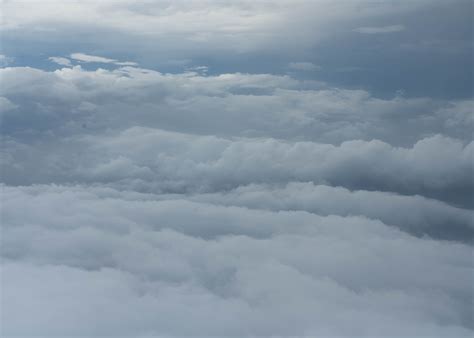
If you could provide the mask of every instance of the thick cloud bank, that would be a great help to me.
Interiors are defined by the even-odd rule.
[[[383,223],[363,216],[321,216],[305,211],[274,211],[216,204],[186,200],[185,196],[156,200],[157,196],[90,187],[34,186],[32,187],[4,187],[3,273],[5,333],[66,335],[72,332],[86,336],[104,334],[127,335],[280,335],[383,335],[388,331],[394,335],[459,336],[471,334],[471,295],[472,253],[469,245],[413,237]]]
[[[336,88],[322,82],[297,79],[287,75],[233,73],[207,76],[204,67],[173,75],[126,65],[121,61],[76,52],[72,58],[53,56],[53,62],[68,67],[51,71],[28,67],[1,68],[2,94],[0,105],[2,136],[1,199],[2,246],[1,329],[4,336],[221,336],[386,336],[469,337],[473,335],[472,252],[474,223],[473,184],[472,100],[446,100],[430,98],[375,98],[368,91]],[[85,70],[76,62],[112,64],[111,69]]]

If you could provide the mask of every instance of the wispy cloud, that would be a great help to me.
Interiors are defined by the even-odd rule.
[[[196,66],[194,67],[190,67],[186,69],[187,71],[192,72],[193,72],[204,75],[208,73],[209,69],[209,67],[207,66]]]
[[[321,67],[310,62],[293,62],[289,63],[289,68],[293,70],[302,71],[314,71],[319,70],[322,68]]]
[[[11,57],[5,56],[7,55],[0,54],[0,66],[5,66],[9,64],[13,61],[13,58]]]
[[[50,61],[63,66],[71,66],[71,60],[67,58],[63,57],[49,57],[48,60],[50,60]]]
[[[69,56],[73,59],[77,61],[89,63],[105,63],[118,65],[123,66],[134,66],[138,65],[137,63],[129,61],[122,62],[115,59],[108,58],[99,56],[90,55],[82,53],[73,53]]]
[[[391,26],[371,27],[360,27],[353,30],[353,31],[364,34],[377,34],[390,33],[399,32],[405,30],[405,26],[401,25],[389,25]]]

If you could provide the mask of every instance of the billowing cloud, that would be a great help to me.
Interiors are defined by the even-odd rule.
[[[16,60],[0,68],[0,200],[1,336],[172,337],[176,336],[257,337],[384,337],[471,337],[473,333],[474,157],[472,96],[468,90],[469,68],[457,61],[468,59],[467,1],[448,5],[441,1],[379,2],[290,1],[266,2],[242,1],[104,1],[96,2],[5,2],[2,6],[2,51]],[[413,93],[406,84],[419,80],[427,90]],[[430,95],[435,87],[442,93],[445,87],[460,95]],[[430,49],[429,59],[424,58],[423,50]]]
[[[338,144],[344,141],[356,139],[370,140],[377,139],[396,145],[410,146],[422,138],[440,134],[470,142],[473,120],[469,110],[473,100],[448,101],[425,98],[400,98],[384,99],[373,97],[366,91],[333,88],[319,82],[297,80],[291,77],[265,74],[222,74],[214,76],[203,76],[196,73],[168,74],[132,67],[123,67],[111,71],[107,70],[87,71],[77,67],[49,72],[25,67],[1,69],[0,74],[4,80],[3,91],[13,103],[22,106],[23,114],[15,114],[4,117],[9,127],[3,130],[8,134],[36,120],[35,131],[46,130],[57,133],[60,128],[78,129],[83,133],[83,124],[95,130],[138,125],[185,132],[226,136],[274,137],[280,139],[317,141]]]
[[[453,207],[435,200],[424,198],[420,196],[407,196],[377,191],[353,191],[340,187],[335,187],[304,182],[292,182],[285,185],[271,186],[252,184],[248,186],[241,186],[228,192],[222,193],[197,194],[192,196],[192,200],[222,205],[232,205],[269,210],[301,210],[322,215],[331,215],[352,216],[361,215],[374,219],[380,220],[386,224],[398,227],[402,230],[416,235],[447,239],[448,238],[463,241],[473,241],[474,215],[472,211]],[[173,198],[172,194],[165,198]]]
[[[362,92],[305,86],[290,77],[241,74],[202,76],[194,72],[172,75],[137,69],[85,71],[78,67],[47,72],[31,68],[3,69],[4,76],[13,80],[5,86],[6,103],[17,106],[4,112],[2,152],[2,244],[2,334],[7,335],[168,336],[199,335],[269,336],[274,335],[324,336],[383,335],[471,336],[472,332],[472,209],[472,141],[428,132],[434,126],[445,126],[452,135],[466,127],[469,103],[461,102],[402,101],[374,99]],[[314,117],[328,123],[314,126],[331,132],[332,124],[355,115],[361,107],[369,108],[358,116],[375,126],[397,120],[395,108],[413,105],[435,110],[431,117],[416,114],[413,121],[426,121],[426,136],[407,146],[396,146],[385,141],[351,139],[352,133],[341,133],[343,142],[332,144],[314,140],[310,133],[298,135],[298,125]],[[274,100],[282,105],[278,111],[256,108]],[[299,104],[308,108],[309,115],[293,112]],[[278,126],[287,127],[287,133],[275,138]],[[309,99],[319,109],[310,111]],[[52,325],[50,318],[62,319]],[[250,125],[254,136],[247,136]]]
[[[49,143],[30,145],[13,141],[6,142],[5,151],[10,159],[4,162],[4,179],[8,182],[50,183],[60,181],[108,183],[130,189],[170,192],[189,191],[217,191],[254,183],[281,183],[295,181],[323,183],[355,189],[390,191],[406,194],[418,194],[465,206],[472,205],[473,142],[463,147],[462,142],[440,136],[425,138],[410,148],[398,148],[379,141],[346,141],[339,146],[309,142],[285,142],[272,139],[252,139],[244,138],[232,140],[210,136],[198,136],[140,127],[134,127],[115,134],[69,138],[60,144]],[[25,169],[18,169],[19,163]]]
[[[5,333],[63,335],[73,332],[85,335],[117,334],[134,336],[149,335],[338,335],[382,335],[387,330],[399,336],[416,333],[431,336],[470,336],[471,248],[466,245],[412,237],[382,223],[361,217],[320,216],[300,211],[267,211],[177,200],[154,200],[154,196],[115,191],[109,189],[50,186],[28,188],[4,188],[3,193],[5,203],[3,253],[5,261],[3,268],[4,306]],[[58,317],[62,320],[51,326],[47,318]],[[366,325],[376,317],[379,325]],[[31,318],[25,326],[25,315]],[[21,212],[26,207],[30,213]]]

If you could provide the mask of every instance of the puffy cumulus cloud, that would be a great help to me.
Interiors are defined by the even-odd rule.
[[[393,335],[468,336],[472,334],[471,299],[472,253],[470,246],[453,242],[443,242],[413,237],[377,221],[361,217],[320,216],[303,211],[271,211],[219,205],[182,199],[154,201],[153,196],[96,187],[33,186],[29,187],[3,187],[3,243],[2,247],[3,309],[3,334],[84,335],[90,336],[109,335],[137,336],[182,335],[234,335],[243,336],[300,335],[375,336],[389,332]]]
[[[0,75],[3,79],[3,95],[20,108],[4,117],[4,132],[8,134],[27,129],[34,125],[35,132],[43,131],[54,134],[59,131],[76,132],[86,125],[91,131],[139,125],[191,133],[233,136],[270,137],[294,140],[310,140],[336,144],[347,140],[360,139],[367,140],[378,139],[396,145],[410,146],[421,138],[441,134],[470,142],[473,125],[470,110],[473,100],[455,101],[443,101],[426,98],[407,99],[400,97],[385,99],[372,97],[367,91],[338,89],[317,82],[297,80],[291,77],[265,74],[224,74],[213,76],[204,76],[194,72],[178,74],[165,74],[155,71],[131,67],[124,67],[112,70],[87,71],[77,66],[48,72],[32,68],[8,68],[0,70]]]

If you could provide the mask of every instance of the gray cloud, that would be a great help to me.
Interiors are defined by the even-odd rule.
[[[11,58],[0,56],[0,153],[1,293],[0,336],[174,337],[179,336],[254,337],[258,336],[379,337],[383,336],[472,337],[473,299],[474,180],[473,102],[468,83],[472,33],[467,2],[416,1],[340,2],[329,1],[221,2],[107,0],[98,2],[5,2],[2,6],[2,52]]]
[[[14,104],[8,99],[0,96],[0,114],[1,114],[15,110],[18,106]]]
[[[222,205],[234,205],[252,208],[262,208],[276,211],[281,210],[302,210],[317,214],[328,215],[332,214],[345,216],[358,215],[380,220],[389,225],[394,225],[407,232],[422,236],[427,235],[443,239],[452,239],[463,241],[473,239],[474,217],[472,210],[458,209],[435,200],[427,199],[420,196],[404,196],[376,191],[352,191],[339,187],[333,187],[325,185],[315,185],[311,183],[299,183],[293,182],[279,187],[256,185],[243,186],[226,193],[199,194],[192,197],[193,200]]]
[[[5,297],[3,301],[6,309],[4,332],[58,334],[73,332],[85,335],[119,334],[126,335],[270,335],[274,334],[297,335],[378,335],[389,330],[394,335],[416,334],[469,336],[471,248],[464,245],[410,237],[380,222],[358,217],[319,216],[297,211],[276,212],[217,206],[181,200],[154,201],[132,194],[94,188],[39,187],[3,189],[6,206],[3,253],[6,260],[3,268]],[[47,317],[61,318],[57,325],[48,325]],[[378,318],[380,325],[368,327],[366,322]],[[24,316],[31,318],[25,327]],[[21,208],[28,208],[29,213],[21,212]],[[217,327],[209,317],[220,323]],[[194,310],[197,306],[200,310],[197,316]]]
[[[472,205],[472,161],[473,143],[464,146],[462,142],[439,135],[421,140],[410,148],[397,148],[380,141],[346,141],[339,146],[309,142],[288,142],[271,139],[251,139],[245,138],[232,140],[210,136],[200,136],[170,132],[149,128],[136,127],[106,136],[87,136],[65,140],[61,144],[49,143],[30,145],[13,141],[6,143],[6,158],[4,168],[4,180],[21,185],[23,178],[27,183],[66,182],[71,181],[107,183],[133,189],[171,192],[203,190],[210,191],[233,188],[252,183],[281,183],[289,181],[310,181],[359,189],[393,191],[405,194],[419,194],[466,206]],[[36,170],[38,163],[43,164]]]
[[[421,138],[441,134],[470,142],[473,122],[470,112],[472,100],[452,101],[441,101],[428,98],[406,99],[402,97],[383,99],[372,97],[367,91],[332,88],[320,83],[297,80],[288,76],[280,76],[265,74],[222,74],[218,76],[203,76],[195,73],[165,74],[154,71],[130,67],[125,67],[111,71],[106,70],[88,71],[75,67],[50,72],[29,68],[8,68],[1,71],[1,76],[5,79],[3,87],[4,96],[17,105],[21,105],[20,113],[7,114],[3,120],[9,127],[3,130],[8,134],[27,128],[35,120],[35,132],[41,130],[56,133],[67,128],[68,133],[84,125],[96,130],[137,125],[149,126],[184,132],[230,136],[274,137],[281,139],[293,139],[317,141],[336,144],[347,140],[360,139],[368,140],[379,139],[395,145],[411,145]]]
[[[348,2],[320,1],[279,1],[275,3],[239,1],[228,4],[220,1],[190,2],[145,2],[138,5],[133,1],[106,1],[98,3],[62,4],[50,0],[47,4],[32,2],[8,2],[3,5],[4,18],[0,27],[5,32],[2,42],[6,54],[28,55],[27,65],[39,65],[46,55],[69,55],[77,52],[119,60],[132,60],[145,67],[159,69],[165,72],[179,72],[185,68],[204,64],[210,67],[212,74],[244,72],[286,73],[289,63],[302,60],[321,66],[321,72],[300,72],[298,76],[326,81],[337,87],[368,88],[373,95],[388,97],[401,88],[411,97],[426,96],[449,98],[470,98],[472,91],[472,75],[470,71],[472,28],[470,17],[471,5],[469,1],[460,0],[453,3],[438,0],[426,1],[422,0],[401,2],[385,1],[352,1]],[[384,39],[354,33],[353,28],[365,28],[372,31],[391,26],[410,27],[399,34],[383,34]],[[363,69],[352,76],[341,73],[338,69]],[[40,44],[35,41],[48,41]]]

